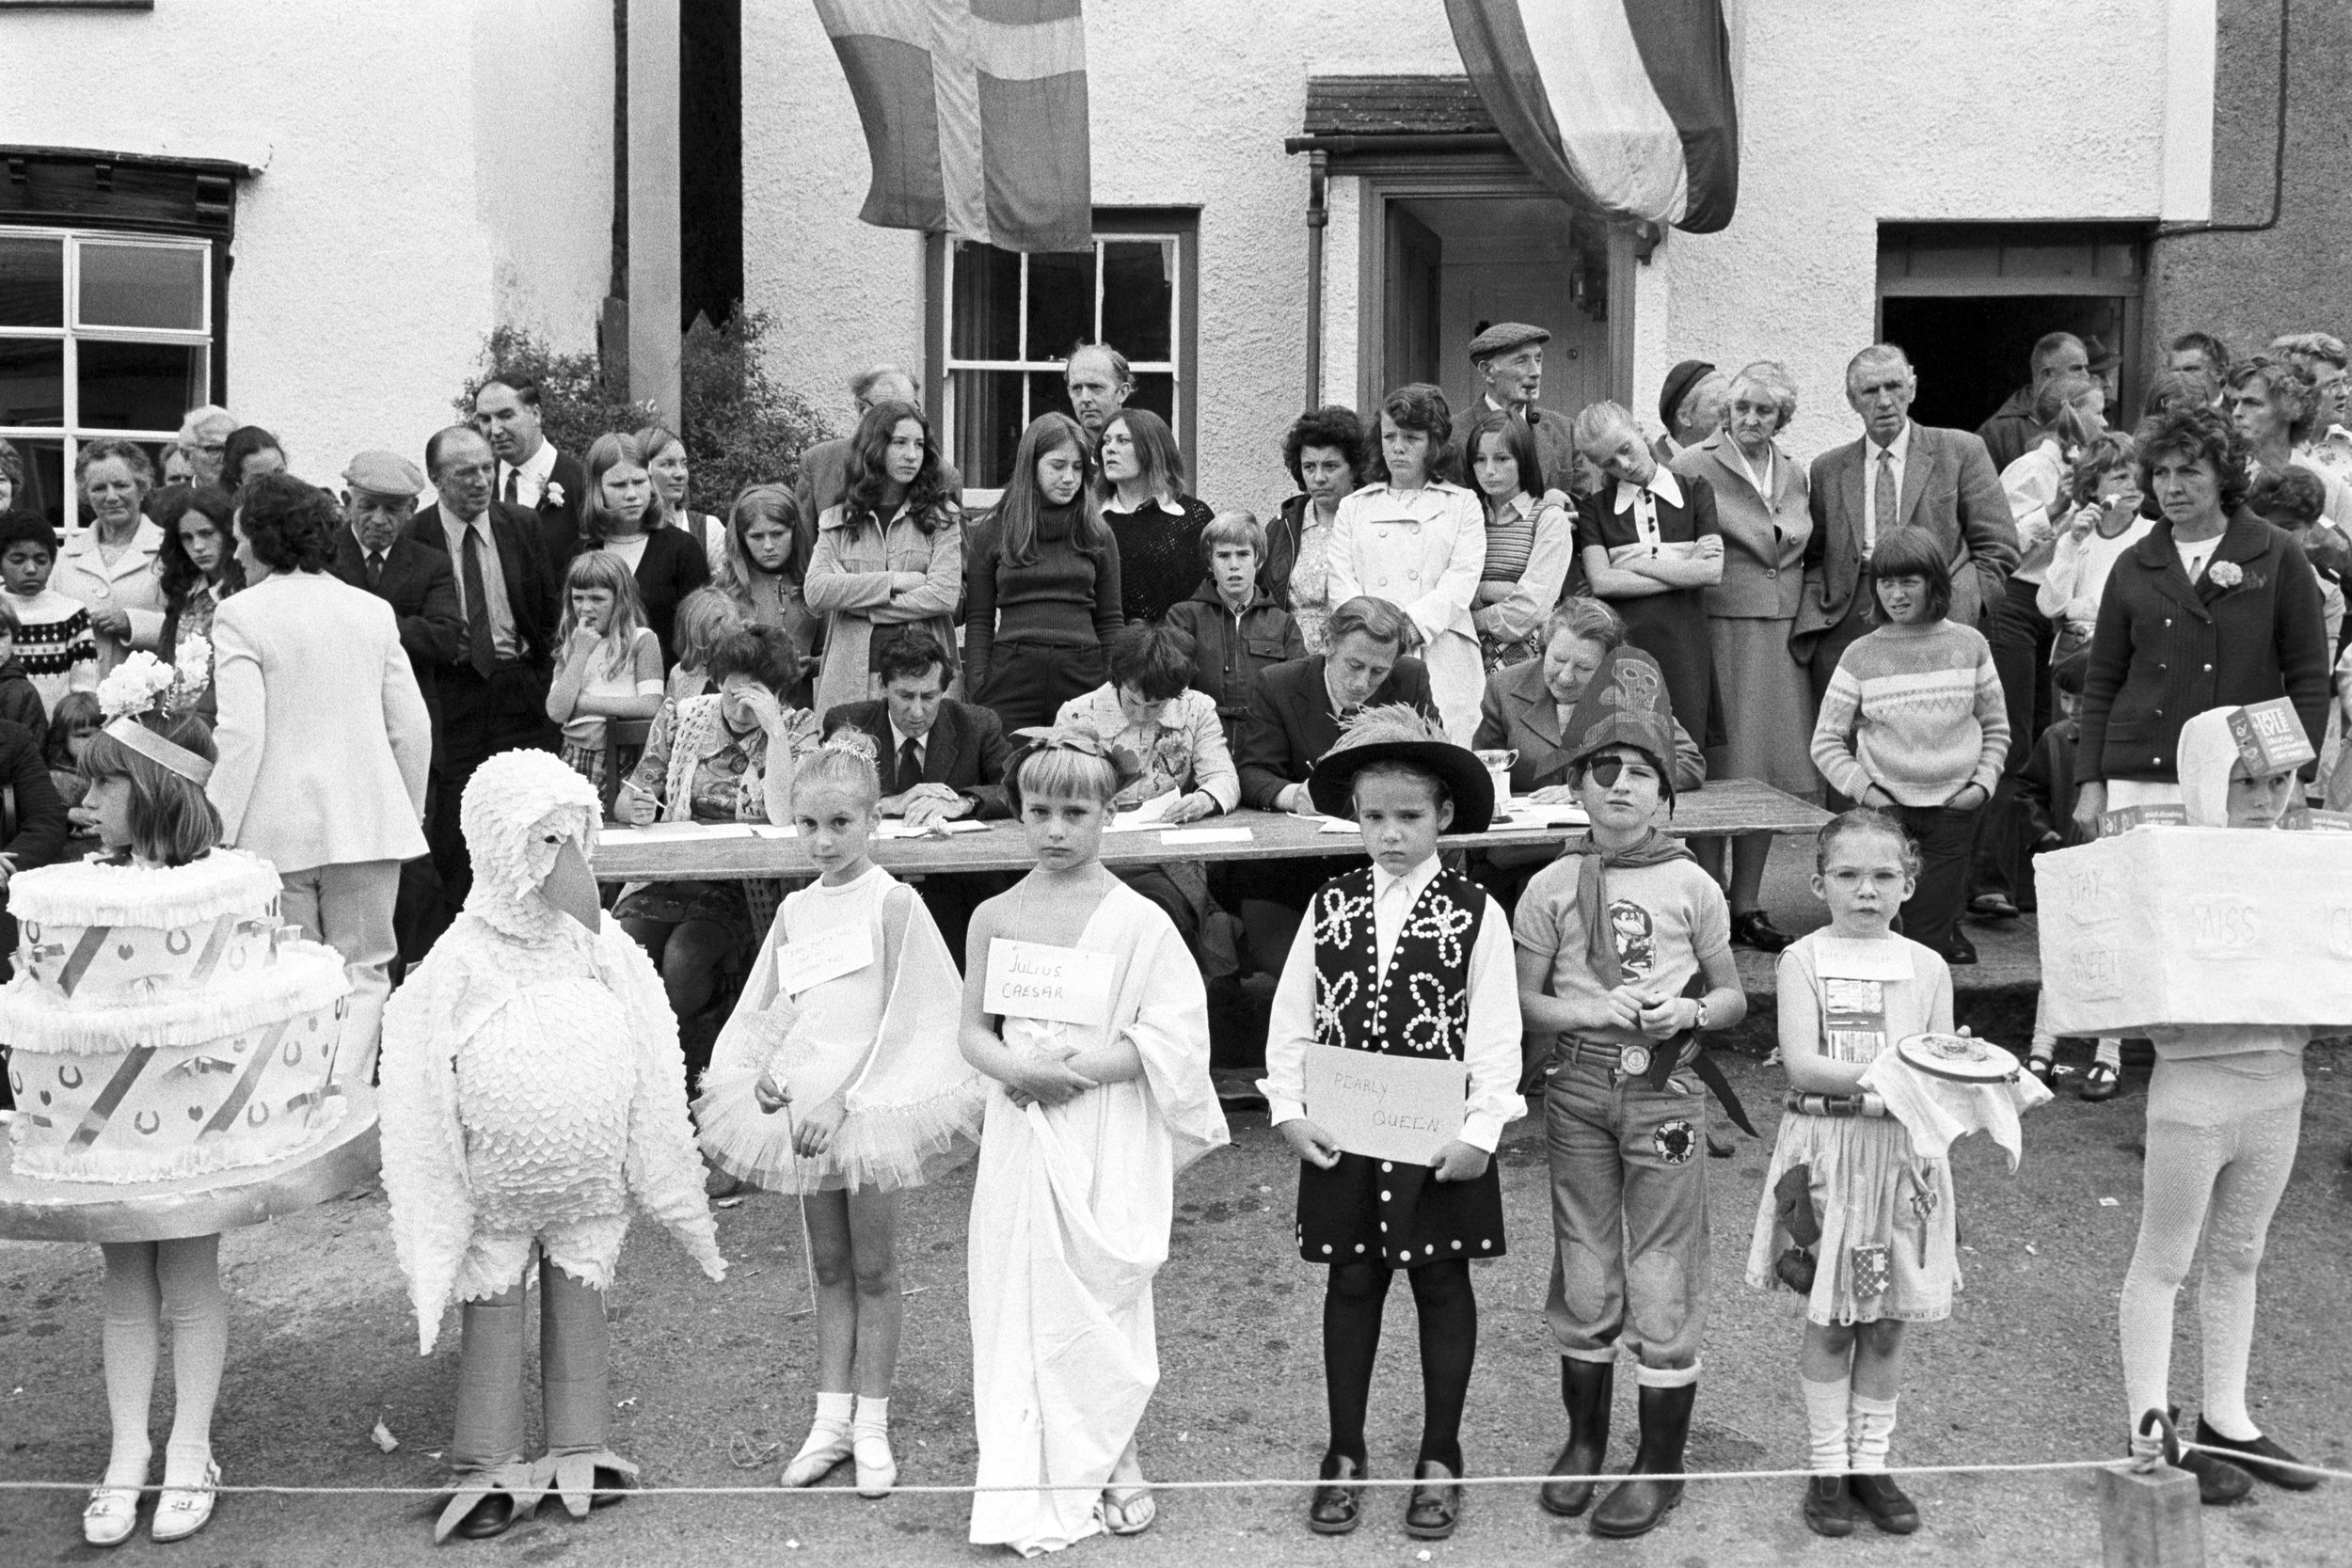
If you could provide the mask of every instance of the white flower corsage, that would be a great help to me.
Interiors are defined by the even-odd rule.
[[[2212,582],[2225,590],[2234,588],[2242,582],[2244,573],[2236,562],[2226,561],[2217,561],[2208,564],[2207,575]]]
[[[561,508],[565,500],[564,489],[560,483],[550,479],[544,484],[542,498],[543,503]]]
[[[210,683],[213,654],[208,641],[198,634],[182,640],[174,664],[167,664],[147,650],[135,651],[102,680],[97,692],[103,716],[110,721],[123,716],[139,717],[154,710],[167,717],[190,708]]]

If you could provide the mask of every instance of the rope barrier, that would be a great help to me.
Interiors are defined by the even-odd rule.
[[[975,1484],[895,1485],[889,1495],[966,1497],[988,1493],[1090,1492],[1136,1483],[1156,1492],[1216,1492],[1307,1489],[1333,1483],[1315,1479],[1252,1478],[1216,1481],[1097,1481],[983,1486]],[[1806,1480],[1818,1473],[1807,1467],[1762,1470],[1691,1471],[1669,1474],[1620,1473],[1582,1476],[1525,1475],[1456,1478],[1440,1483],[1477,1488],[1538,1486],[1551,1482],[1610,1484],[1632,1479],[1693,1482]],[[2121,1457],[2029,1463],[1891,1465],[1883,1473],[1899,1477],[2065,1473],[2129,1465],[2130,1460]],[[646,1486],[627,1488],[628,1496],[728,1497],[862,1497],[852,1487],[725,1486]],[[303,1497],[448,1497],[451,1486],[309,1486],[224,1483],[214,1489],[221,1494]],[[0,1481],[0,1492],[88,1492],[93,1486],[88,1481]],[[1412,1487],[1430,1483],[1409,1477],[1351,1479],[1341,1484],[1373,1490]],[[2263,1462],[2275,1466],[2329,1480],[2352,1481],[2352,1471],[2297,1463]],[[2183,1441],[2179,1448],[2231,1459],[2231,1451]],[[160,1482],[136,1488],[145,1494],[164,1490]]]

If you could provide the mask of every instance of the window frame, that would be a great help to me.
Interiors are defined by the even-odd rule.
[[[83,525],[71,495],[79,446],[102,438],[123,438],[146,445],[169,442],[178,433],[177,423],[169,430],[88,425],[80,421],[79,349],[83,342],[152,344],[200,349],[204,356],[201,381],[212,402],[219,384],[219,269],[221,261],[214,240],[200,236],[103,227],[0,221],[0,239],[56,239],[63,247],[61,321],[56,327],[0,324],[0,341],[60,342],[62,374],[60,421],[56,426],[0,424],[0,441],[61,443],[64,526],[70,530]],[[127,327],[82,325],[82,250],[87,244],[135,245],[198,254],[202,269],[198,292],[201,325],[196,328]]]
[[[1098,332],[1102,316],[1104,244],[1148,239],[1174,240],[1176,272],[1170,301],[1172,360],[1131,361],[1134,373],[1168,373],[1172,384],[1173,432],[1191,471],[1197,471],[1200,207],[1096,208],[1091,225],[1096,254],[1094,320]],[[925,405],[943,442],[943,456],[963,469],[959,453],[949,449],[955,427],[952,372],[969,370],[1030,373],[1058,371],[1061,361],[968,359],[952,357],[953,250],[957,236],[936,231],[925,235]],[[999,488],[967,486],[962,494],[967,508],[992,505],[1001,493]],[[1020,341],[1025,346],[1028,303],[1025,279],[1020,293]]]

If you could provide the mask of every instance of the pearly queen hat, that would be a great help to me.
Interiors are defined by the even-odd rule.
[[[1563,757],[1572,769],[1596,753],[1613,746],[1630,746],[1648,754],[1659,769],[1666,800],[1673,800],[1671,766],[1677,751],[1676,723],[1662,670],[1651,655],[1629,643],[1616,649],[1586,686],[1566,723]]]
[[[1311,799],[1319,811],[1337,817],[1354,816],[1352,791],[1356,776],[1363,768],[1381,762],[1406,763],[1434,774],[1442,780],[1454,809],[1450,833],[1482,832],[1490,825],[1494,807],[1492,776],[1472,752],[1447,739],[1441,727],[1405,704],[1368,708],[1348,723],[1336,744],[1314,764],[1308,782]]]

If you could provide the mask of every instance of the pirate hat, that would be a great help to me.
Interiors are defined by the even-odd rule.
[[[1572,770],[1598,752],[1613,746],[1629,746],[1647,753],[1659,770],[1668,799],[1673,795],[1670,765],[1676,753],[1676,723],[1663,673],[1655,657],[1629,643],[1616,648],[1584,689],[1565,727],[1565,760]]]
[[[1493,781],[1486,768],[1470,751],[1447,739],[1441,727],[1406,705],[1392,705],[1366,709],[1347,724],[1336,745],[1313,765],[1308,783],[1311,800],[1318,810],[1332,816],[1353,817],[1353,781],[1364,767],[1386,762],[1403,763],[1426,770],[1441,780],[1454,808],[1450,832],[1465,833],[1485,832],[1494,813]]]

